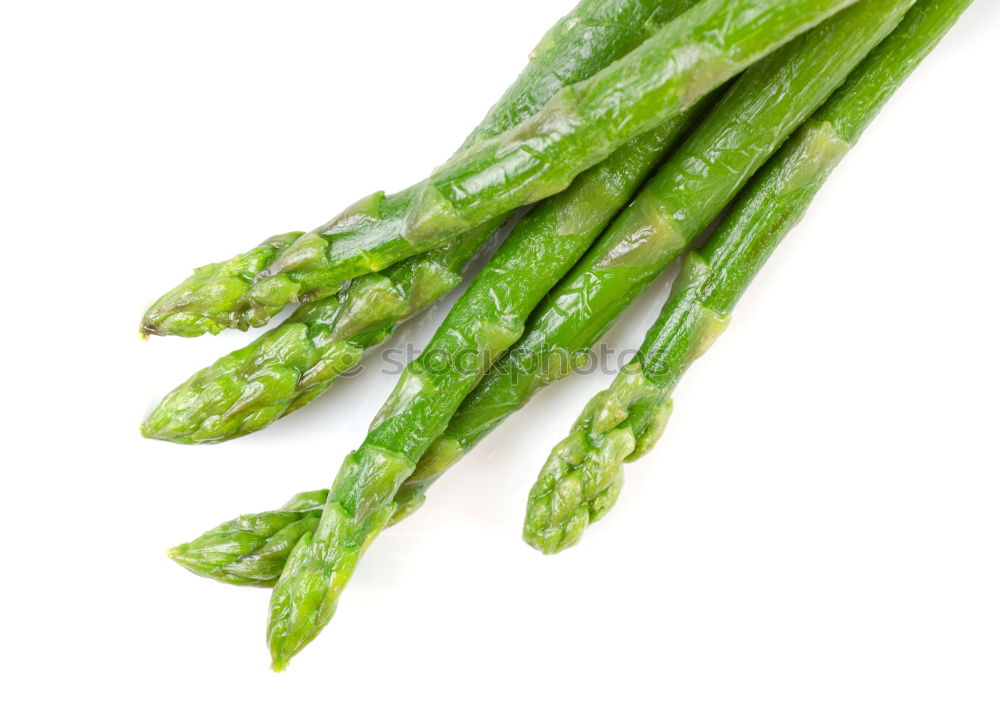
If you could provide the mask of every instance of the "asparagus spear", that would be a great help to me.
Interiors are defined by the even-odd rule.
[[[539,204],[518,224],[505,244],[474,285],[482,290],[467,294],[455,308],[477,306],[471,317],[485,311],[481,300],[496,295],[509,303],[522,295],[531,297],[518,305],[521,312],[530,307],[561,276],[597,237],[612,217],[626,204],[640,184],[665,154],[670,144],[682,131],[687,121],[698,114],[698,107],[625,145],[602,163],[580,175],[566,191]],[[195,574],[234,584],[272,585],[298,537],[317,528],[320,511],[328,491],[314,491],[297,495],[279,510],[243,516],[212,529],[193,541],[174,548],[169,555]],[[408,489],[396,493],[391,523],[398,522],[422,505],[425,489]],[[530,287],[525,280],[525,268],[530,272]]]
[[[623,463],[636,460],[652,448],[665,427],[674,388],[691,362],[707,350],[729,321],[734,306],[779,243],[803,216],[815,194],[890,96],[958,18],[972,0],[919,0],[897,28],[858,66],[830,100],[804,123],[752,180],[716,232],[700,250],[688,252],[681,275],[661,313],[633,360],[620,372],[610,387],[589,401],[568,437],[554,448],[530,494],[524,528],[524,540],[543,553],[555,553],[578,543],[585,528],[612,507],[623,482]]]
[[[303,305],[289,321],[249,345],[231,353],[197,373],[167,395],[142,424],[143,436],[187,444],[217,442],[256,432],[323,393],[340,374],[356,365],[367,349],[384,341],[399,323],[431,304],[459,284],[462,267],[495,229],[489,224],[459,237],[453,244],[405,260],[381,273],[372,273],[351,282],[341,294]],[[668,4],[618,0],[595,7],[589,0],[568,18],[582,21],[573,25],[564,20],[543,40],[535,58],[467,142],[474,143],[535,109],[554,92],[556,81],[569,82],[593,72],[613,54],[619,54],[638,41],[634,31],[623,30],[615,40],[609,29],[619,27],[609,20],[616,17],[622,25],[651,14],[659,24],[683,12],[695,0],[676,0]],[[573,43],[589,40],[578,57]],[[622,173],[628,173],[629,158],[626,152]],[[576,60],[562,60],[553,48]],[[583,212],[569,208],[565,214],[579,215]],[[642,149],[648,144],[639,139],[635,149]],[[597,30],[584,30],[587,23]],[[183,321],[183,312],[174,320]]]
[[[536,112],[563,86],[586,79],[616,59],[631,51],[657,29],[693,5],[698,0],[582,0],[577,7],[553,26],[539,43],[525,69],[459,149],[466,149],[508,130]],[[144,334],[192,336],[217,332],[230,327],[245,329],[265,324],[272,313],[246,297],[253,282],[293,241],[273,239],[245,254],[197,269],[194,275],[160,298],[145,314],[141,329]],[[463,249],[485,241],[501,226],[505,218],[501,217],[454,244]],[[404,210],[416,191],[415,187],[388,198],[386,207]],[[335,283],[322,291],[313,291],[299,299],[318,299],[335,292],[337,287]],[[250,304],[237,311],[237,304],[242,301]],[[339,216],[351,218],[353,211]],[[254,296],[261,296],[259,285]]]
[[[223,323],[234,326],[261,325],[290,301],[304,301],[333,294],[347,279],[382,269],[406,257],[446,244],[457,234],[564,189],[575,176],[596,163],[634,136],[652,129],[775,48],[856,0],[704,0],[664,27],[636,49],[587,80],[562,89],[541,110],[501,136],[469,147],[423,182],[391,197],[380,191],[357,202],[326,225],[301,237],[275,260],[241,300],[234,303]]]

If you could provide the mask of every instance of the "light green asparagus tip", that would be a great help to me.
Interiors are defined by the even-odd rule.
[[[271,237],[253,249],[223,262],[210,264],[196,269],[190,277],[156,301],[143,317],[140,328],[141,335],[196,337],[206,333],[216,334],[227,328],[239,328],[244,330],[255,323],[254,311],[244,311],[238,316],[234,314],[238,303],[249,291],[256,277],[283,251],[303,235],[300,231]]]
[[[556,446],[531,492],[523,532],[524,541],[545,554],[555,554],[578,543],[586,527],[606,512],[611,505],[606,495],[609,491],[615,495],[623,478],[622,460],[633,450],[635,442],[630,433],[619,429],[605,437],[600,445],[592,445],[584,432],[575,432]]]
[[[169,549],[167,556],[196,575],[229,584],[271,587],[275,585],[284,568],[289,555],[302,536],[316,531],[323,505],[327,501],[328,489],[298,493],[279,510],[241,516],[209,530],[194,540]],[[393,500],[394,511],[386,527],[395,525],[417,511],[426,500],[425,492],[435,479],[431,478],[416,484],[400,488]]]
[[[231,584],[261,586],[272,586],[280,575],[288,555],[304,534],[314,532],[318,525],[320,510],[327,496],[327,489],[298,494],[283,509],[240,516],[211,529],[192,541],[168,550],[168,556],[183,567],[200,576]]]
[[[624,481],[623,463],[634,458],[637,453],[646,451],[663,430],[670,411],[670,403],[659,389],[648,380],[637,363],[632,363],[622,370],[610,388],[598,394],[588,404],[570,434],[553,449],[529,495],[523,538],[529,545],[547,554],[557,553],[578,543],[587,527],[607,513],[616,502]]]
[[[289,660],[313,640],[331,620],[336,610],[340,595],[368,545],[389,522],[396,510],[396,501],[391,501],[361,518],[354,518],[339,502],[327,502],[319,525],[315,532],[304,534],[292,550],[280,578],[272,591],[270,606],[267,639],[272,659],[272,668],[279,672],[286,667]]]

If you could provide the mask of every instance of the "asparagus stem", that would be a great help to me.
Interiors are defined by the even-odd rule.
[[[456,235],[564,189],[575,176],[600,161],[626,141],[659,125],[780,45],[857,0],[704,0],[662,28],[636,49],[588,79],[562,89],[536,113],[502,135],[467,148],[423,182],[391,196],[379,191],[361,200],[323,226],[301,237],[273,262],[242,299],[233,304],[230,325],[261,325],[290,302],[312,300],[335,293],[346,280],[385,268],[402,259],[448,243]]]
[[[512,128],[536,112],[562,87],[585,79],[630,51],[674,17],[693,5],[697,0],[582,0],[577,7],[553,26],[537,46],[528,65],[461,147],[460,152]],[[227,261],[199,268],[194,275],[160,298],[145,314],[141,330],[146,334],[192,336],[218,332],[226,328],[245,328],[266,324],[270,316],[291,300],[316,300],[336,293],[340,283],[328,281],[310,289],[303,273],[268,279],[249,292],[254,282],[291,243],[282,241],[280,248],[272,243],[270,251],[258,248]],[[341,239],[370,239],[388,231],[402,219],[379,226],[364,216],[378,206],[386,213],[404,214],[418,188],[414,187],[385,199],[381,193],[339,215],[336,221],[319,228],[315,233]],[[505,214],[469,234],[484,243],[506,220]],[[339,277],[339,281],[369,271],[365,269]],[[378,263],[373,270],[385,268],[389,263]],[[292,257],[301,258],[304,252],[300,249]],[[342,230],[333,230],[342,223],[348,227]],[[456,245],[473,245],[467,240]]]
[[[619,374],[611,386],[590,400],[568,437],[554,448],[529,496],[523,536],[529,544],[546,553],[554,553],[576,544],[589,524],[599,518],[613,505],[623,480],[623,463],[636,460],[651,449],[662,432],[674,388],[689,364],[709,347],[728,322],[732,309],[777,246],[801,218],[815,194],[887,100],[963,12],[972,0],[920,0],[906,15],[897,28],[861,62],[831,99],[801,126],[747,186],[718,229],[700,250],[688,253],[681,276],[634,359]]]

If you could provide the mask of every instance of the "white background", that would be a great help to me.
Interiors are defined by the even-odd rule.
[[[886,108],[745,297],[727,333],[682,381],[668,433],[653,455],[628,469],[628,486],[616,510],[570,552],[544,558],[519,541],[524,498],[547,452],[607,377],[577,377],[542,394],[443,479],[420,514],[382,537],[361,565],[333,625],[280,676],[268,672],[264,630],[268,593],[202,581],[169,562],[163,550],[239,513],[275,507],[296,491],[325,487],[394,382],[371,371],[263,433],[217,447],[183,447],[141,440],[136,426],[159,397],[195,369],[248,340],[238,333],[196,340],[138,340],[135,327],[144,307],[196,265],[228,256],[276,232],[316,225],[364,193],[406,186],[445,159],[521,68],[529,49],[572,0],[376,2],[38,2],[5,3],[0,23],[3,83],[4,351],[4,544],[2,704],[6,725],[465,725],[880,726],[998,726],[1000,649],[997,283],[999,265],[997,140],[1000,2],[980,0]],[[608,339],[612,346],[634,346],[666,294],[662,284],[637,303]],[[395,339],[423,344],[444,312],[440,307]]]

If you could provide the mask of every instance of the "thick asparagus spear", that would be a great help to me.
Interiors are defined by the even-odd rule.
[[[632,50],[663,25],[693,5],[698,0],[582,0],[577,7],[553,26],[534,50],[529,64],[464,143],[460,151],[509,130],[536,112],[562,87],[585,79]],[[245,254],[197,269],[194,275],[160,298],[145,314],[142,324],[143,334],[193,336],[217,332],[230,327],[245,329],[266,323],[272,313],[246,297],[253,282],[292,242],[279,235],[280,246],[274,239]],[[502,217],[455,243],[462,248],[474,246],[470,239],[485,242],[506,218]],[[386,199],[387,208],[404,210],[416,191],[414,187]],[[317,299],[335,292],[337,285],[333,285],[297,298]],[[247,305],[237,310],[240,301]]]
[[[699,104],[619,149],[600,165],[579,176],[567,191],[540,204],[519,225],[458,300],[421,355],[407,366],[360,447],[348,456],[330,491],[315,533],[305,533],[292,552],[272,595],[268,635],[275,668],[279,669],[320,631],[332,615],[339,593],[364,549],[395,515],[399,504],[394,495],[429,443],[440,433],[459,404],[501,353],[520,337],[529,313],[589,247],[700,110]],[[402,498],[418,505],[423,493],[408,493]]]
[[[527,295],[537,298],[561,276],[597,237],[612,217],[624,206],[649,173],[664,156],[670,144],[682,131],[687,121],[699,112],[695,109],[628,143],[603,162],[579,176],[566,191],[541,203],[521,220],[504,246],[504,256],[499,255],[480,276],[491,276],[492,288],[477,295],[482,298],[500,290],[499,278],[519,291],[524,285],[524,267],[530,268],[531,288]],[[198,538],[171,551],[172,557],[194,573],[230,583],[272,586],[297,538],[307,532],[315,531],[321,506],[328,494],[325,490],[299,494],[279,510],[239,517],[207,532]],[[411,489],[396,493],[391,523],[399,521],[422,504],[424,489]],[[500,268],[513,257],[522,270]],[[516,299],[517,295],[505,295],[504,300]],[[538,260],[548,261],[548,265],[535,265]],[[466,298],[463,305],[472,305],[473,300]]]
[[[227,325],[260,325],[287,304],[333,294],[347,279],[382,269],[402,259],[448,243],[453,236],[565,188],[574,177],[635,136],[652,129],[775,48],[856,0],[704,0],[664,27],[636,49],[587,80],[562,89],[540,111],[501,136],[469,147],[423,182],[391,197],[379,192],[360,201],[322,227],[303,236],[281,254],[233,309]]]
[[[717,231],[700,250],[689,252],[673,291],[634,359],[619,373],[610,388],[598,394],[587,405],[568,437],[554,448],[530,494],[524,528],[524,540],[544,553],[554,553],[578,543],[585,528],[612,507],[623,482],[623,463],[636,460],[652,448],[666,425],[673,389],[691,362],[708,349],[727,323],[734,306],[779,243],[803,215],[817,191],[889,97],[957,19],[972,0],[919,0],[897,28],[859,65],[831,99],[789,139],[745,189]]]

